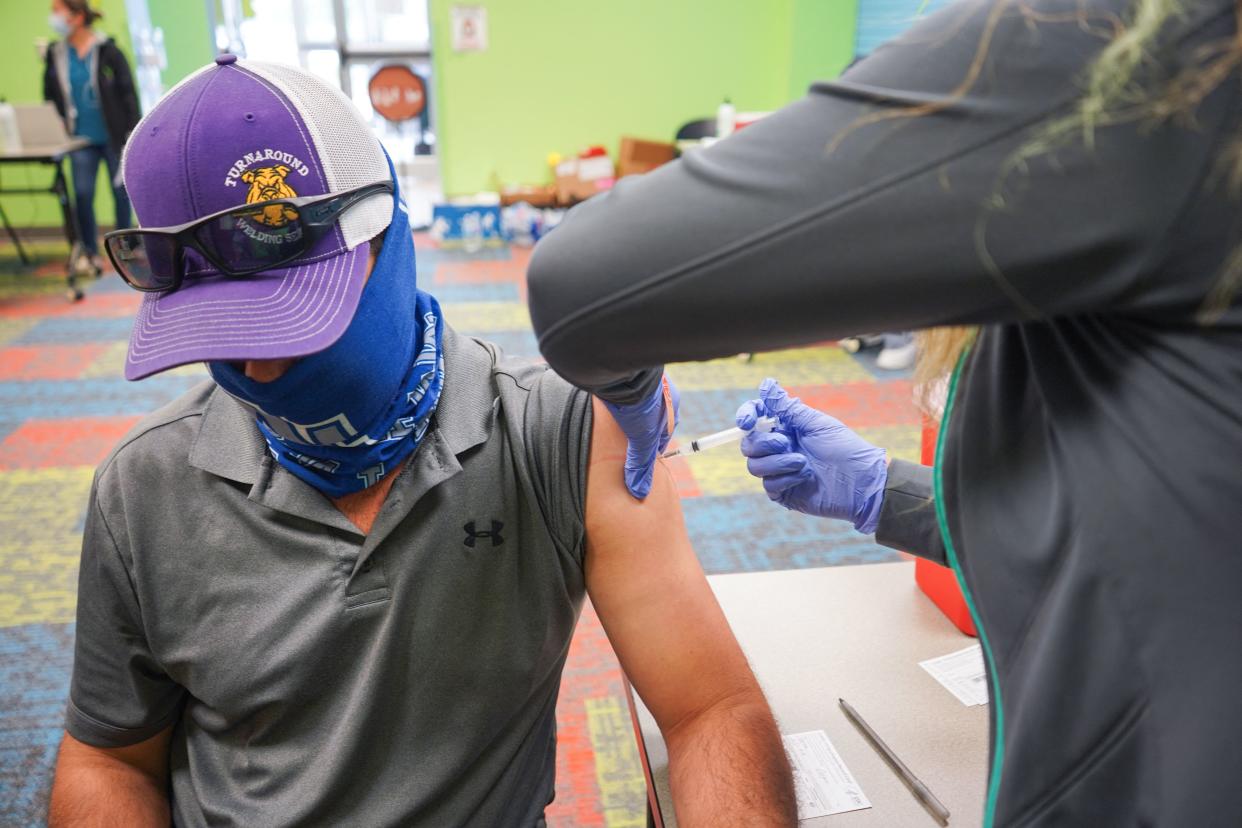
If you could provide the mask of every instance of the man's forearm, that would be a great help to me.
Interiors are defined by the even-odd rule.
[[[665,734],[669,754],[671,791],[679,825],[689,828],[701,826],[794,826],[797,822],[797,809],[792,774],[775,721],[762,695],[757,690],[753,697],[719,704]]]
[[[161,782],[141,770],[106,757],[66,757],[62,755],[57,767],[51,795],[48,824],[50,828],[87,828],[111,826],[168,826],[170,822],[169,799]]]

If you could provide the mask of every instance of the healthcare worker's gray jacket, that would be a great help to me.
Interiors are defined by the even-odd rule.
[[[1021,157],[1050,121],[1069,114],[1082,88],[1083,70],[1102,50],[1127,2],[1036,2],[1022,4],[958,3],[932,16],[830,84],[711,148],[619,185],[577,209],[538,246],[530,269],[530,306],[544,355],[565,378],[619,402],[632,401],[653,389],[662,363],[788,346],[861,332],[959,324],[984,326],[952,392],[934,498],[908,467],[899,467],[879,535],[925,540],[924,554],[945,554],[967,587],[990,669],[994,742],[985,822],[1005,826],[1242,826],[1242,306],[1242,181],[1229,181],[1228,152],[1242,136],[1242,80],[1237,67],[1185,119],[1098,126],[1087,148],[1080,130],[1050,152]],[[1145,83],[1194,68],[1237,34],[1234,0],[1191,2],[1139,71]]]

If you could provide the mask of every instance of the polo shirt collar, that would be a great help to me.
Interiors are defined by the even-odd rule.
[[[253,412],[247,409],[217,386],[212,391],[202,415],[198,433],[191,449],[189,459],[190,465],[220,477],[252,485],[257,478],[264,459],[268,452],[266,443],[256,425]]]
[[[438,432],[439,438],[453,455],[458,455],[485,441],[490,433],[497,396],[492,375],[494,356],[489,347],[472,338],[460,336],[447,323],[444,327],[445,380],[433,420],[434,426],[425,439]],[[189,458],[190,465],[220,477],[252,485],[262,477],[268,449],[250,411],[217,386],[208,401]],[[412,461],[428,453],[420,451],[412,457]]]
[[[491,430],[498,397],[493,374],[496,356],[491,347],[473,338],[460,336],[447,323],[444,327],[444,345],[445,379],[434,417],[435,426],[453,453],[458,455],[487,440]]]

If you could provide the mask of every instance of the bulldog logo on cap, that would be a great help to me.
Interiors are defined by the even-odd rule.
[[[285,180],[290,170],[289,166],[281,165],[246,170],[241,176],[242,180],[250,185],[245,202],[249,204],[296,197],[297,193]],[[297,213],[287,205],[273,204],[265,207],[250,218],[258,223],[274,227],[280,227],[297,217]]]

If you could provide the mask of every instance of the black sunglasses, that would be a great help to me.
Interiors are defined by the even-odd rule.
[[[393,192],[393,182],[384,180],[340,193],[282,199],[241,205],[177,226],[170,227],[118,230],[105,234],[105,248],[118,274],[134,289],[145,292],[173,292],[181,286],[186,270],[185,248],[194,250],[224,275],[245,276],[285,264],[301,256],[326,234],[345,211],[370,196]]]

